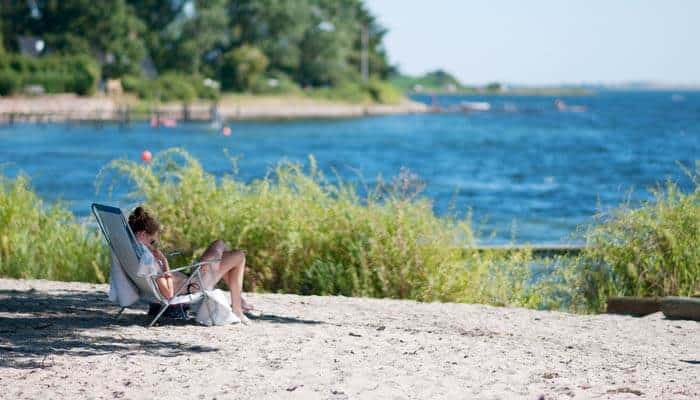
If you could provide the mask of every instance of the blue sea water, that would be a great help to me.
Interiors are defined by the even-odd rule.
[[[629,200],[634,204],[651,198],[648,189],[667,179],[673,179],[688,191],[693,186],[680,165],[693,169],[700,156],[700,92],[603,92],[594,96],[562,98],[567,104],[585,106],[585,112],[560,111],[554,105],[554,97],[522,96],[464,96],[418,97],[414,99],[448,108],[466,101],[489,102],[491,109],[485,112],[384,116],[353,119],[249,122],[231,122],[233,134],[227,138],[205,124],[181,124],[174,128],[151,129],[146,123],[133,123],[125,127],[114,124],[19,124],[0,126],[0,173],[12,177],[22,172],[30,176],[34,189],[48,202],[63,200],[78,216],[88,215],[90,202],[107,200],[107,190],[95,193],[95,178],[101,168],[116,157],[137,160],[145,148],[154,153],[170,147],[182,147],[199,159],[206,170],[218,176],[232,172],[229,155],[238,158],[238,179],[249,181],[263,177],[282,159],[306,163],[308,155],[314,155],[320,168],[331,178],[337,172],[343,179],[371,187],[381,175],[386,182],[406,167],[426,183],[423,194],[433,201],[435,213],[442,215],[452,210],[463,216],[470,211],[483,243],[502,243],[514,240],[520,243],[547,243],[569,241],[578,226],[590,223],[594,214]],[[111,201],[124,206],[131,204],[123,199],[130,187],[118,186]]]

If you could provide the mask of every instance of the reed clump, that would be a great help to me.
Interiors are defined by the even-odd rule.
[[[0,175],[0,276],[15,278],[33,278],[68,281],[106,282],[108,277],[107,256],[106,250],[96,233],[77,221],[72,213],[59,204],[44,208],[42,200],[31,190],[28,177],[20,176],[13,180]]]
[[[498,304],[524,304],[527,297],[523,283],[527,280],[529,253],[482,253],[462,250],[475,244],[469,220],[435,216],[430,202],[419,195],[421,182],[406,170],[389,182],[380,184],[363,197],[358,196],[356,188],[346,182],[329,183],[310,156],[307,171],[297,163],[281,162],[263,179],[249,183],[238,181],[233,174],[217,178],[205,172],[199,162],[183,150],[171,149],[156,156],[151,166],[125,160],[115,160],[101,174],[101,180],[112,173],[130,178],[135,187],[134,195],[155,213],[165,228],[162,236],[165,245],[194,258],[201,254],[207,244],[216,239],[223,239],[233,247],[247,250],[248,270],[245,289],[306,294],[407,298],[425,301],[462,301]]]
[[[625,204],[608,213],[596,216],[597,222],[584,231],[586,247],[580,256],[550,260],[551,273],[536,285],[542,307],[556,308],[565,304],[571,311],[596,312],[604,311],[608,297],[614,296],[690,296],[700,292],[700,186],[695,175],[691,175],[696,188],[688,194],[681,191],[676,183],[670,181],[652,191],[653,199],[633,208]]]

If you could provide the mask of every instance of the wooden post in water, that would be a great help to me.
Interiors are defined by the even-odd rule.
[[[185,102],[183,102],[182,109],[182,118],[184,122],[189,122],[190,120],[190,110],[189,103]]]
[[[218,108],[218,104],[216,101],[212,101],[212,103],[209,110],[209,121],[212,123],[218,122],[220,120],[220,116]]]

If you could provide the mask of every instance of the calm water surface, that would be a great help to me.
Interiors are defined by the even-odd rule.
[[[357,119],[250,122],[232,122],[233,135],[226,138],[204,124],[182,124],[175,128],[152,129],[145,123],[134,123],[129,126],[82,124],[18,124],[0,127],[0,163],[4,175],[15,176],[21,171],[30,176],[35,190],[47,201],[64,200],[78,216],[88,215],[90,202],[108,200],[107,191],[95,192],[95,176],[104,165],[116,158],[138,159],[143,148],[155,152],[175,146],[184,148],[202,161],[205,169],[218,176],[232,172],[227,154],[238,157],[239,179],[249,181],[262,177],[281,159],[303,162],[312,154],[329,177],[337,171],[344,179],[371,186],[379,175],[388,180],[405,167],[425,181],[424,195],[433,200],[435,212],[442,215],[452,207],[462,215],[471,210],[482,242],[499,243],[511,241],[536,243],[568,241],[578,225],[588,223],[597,210],[613,207],[628,198],[634,203],[650,198],[647,189],[670,177],[689,190],[692,185],[678,163],[693,168],[700,155],[700,93],[631,92],[605,92],[596,96],[563,98],[567,104],[586,106],[586,112],[557,111],[552,97],[473,97],[446,96],[436,99],[442,107],[456,106],[464,101],[486,101],[492,106],[489,112],[370,117]],[[131,189],[123,185],[116,188],[112,202],[129,207],[124,195]],[[429,97],[416,97],[418,101],[433,102]]]

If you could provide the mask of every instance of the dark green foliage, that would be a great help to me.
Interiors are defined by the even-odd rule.
[[[395,85],[405,91],[414,91],[418,85],[425,91],[445,91],[447,87],[451,86],[457,89],[463,89],[464,87],[459,81],[459,80],[449,73],[442,70],[436,70],[417,77],[402,75],[393,75],[390,80]]]
[[[141,65],[144,60],[151,60],[160,75],[173,74],[207,78],[222,82],[224,89],[242,91],[281,93],[286,89],[296,93],[298,88],[319,87],[324,88],[361,83],[360,67],[363,56],[363,32],[367,32],[366,47],[370,78],[385,79],[392,70],[382,45],[385,29],[379,25],[361,0],[191,0],[107,0],[103,1],[81,0],[37,0],[35,9],[30,3],[5,1],[0,8],[0,39],[11,52],[18,53],[18,37],[36,37],[47,44],[41,55],[86,55],[98,61],[103,78],[129,77],[132,88],[150,86],[146,84],[135,85],[134,77],[155,77]],[[73,85],[61,83],[53,72],[42,72],[36,79],[44,84],[50,92]],[[166,79],[162,83],[176,98],[189,96],[188,91]],[[2,91],[17,91],[16,79],[5,72],[2,76]],[[219,95],[209,87],[196,88],[198,96],[213,97]],[[265,86],[263,77],[282,77],[281,85]],[[369,98],[383,98],[375,92]],[[85,93],[84,84],[75,83]],[[145,94],[149,88],[134,91]]]
[[[134,76],[125,76],[122,80],[122,85],[125,91],[137,94],[140,98],[148,100],[156,100],[165,102],[174,101],[191,101],[197,98],[206,99],[215,99],[219,97],[219,89],[205,84],[205,79],[200,77],[172,73],[168,73],[155,80],[151,80]]]
[[[403,98],[402,93],[394,86],[387,82],[376,79],[370,79],[366,84],[357,83],[345,80],[340,82],[333,87],[315,89],[311,92],[313,97],[321,98],[331,100],[346,101],[358,103],[379,102],[379,103],[392,104],[400,102]]]
[[[21,87],[21,76],[15,71],[12,69],[6,68],[4,69],[0,69],[0,95],[4,96],[9,95],[15,93],[19,91]]]
[[[179,100],[184,101],[190,101],[197,97],[196,89],[188,82],[189,80],[187,77],[171,73],[172,74],[165,74],[157,80],[156,95],[160,95],[160,99],[163,101]]]
[[[244,45],[234,49],[224,55],[221,73],[221,81],[223,89],[231,89],[239,91],[250,91],[261,78],[268,64],[268,59],[260,50],[254,47]]]
[[[39,37],[46,41],[46,53],[76,54],[89,55],[101,61],[104,77],[120,76],[126,73],[137,73],[140,60],[144,54],[145,48],[141,37],[146,27],[133,13],[131,7],[126,4],[125,0],[106,0],[102,1],[84,0],[62,0],[60,1],[37,1],[39,14],[32,15],[32,9],[26,1],[5,2],[0,10],[0,17],[4,22],[2,26],[6,43],[10,42],[12,50],[17,50],[17,37],[21,35]]]
[[[6,95],[19,92],[25,85],[41,85],[47,93],[71,92],[83,95],[91,94],[95,91],[100,74],[99,68],[93,60],[86,56],[55,56],[39,58],[35,58],[13,55],[4,58],[0,65],[0,94]]]
[[[195,91],[198,98],[203,99],[214,100],[220,98],[220,84],[209,79],[198,76],[193,76],[195,77],[190,78],[190,83]]]
[[[358,296],[369,291],[363,288],[363,284],[367,284],[367,282],[361,282],[358,276],[358,272],[354,266],[350,265],[344,265],[332,262],[325,262],[321,260],[316,260],[303,273],[303,278],[300,287],[300,294],[309,295],[331,295]]]
[[[497,92],[501,91],[502,87],[502,85],[498,82],[492,82],[488,84],[487,83],[486,90],[492,92]]]
[[[145,99],[153,99],[155,95],[155,85],[153,81],[143,78],[136,76],[124,76],[121,81],[122,86],[124,91],[136,94],[139,97]]]

